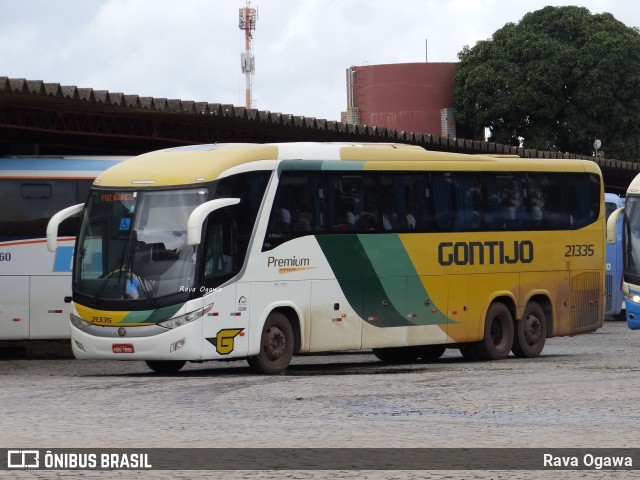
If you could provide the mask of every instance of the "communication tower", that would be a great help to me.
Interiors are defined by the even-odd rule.
[[[255,28],[257,19],[257,9],[250,8],[250,0],[247,0],[246,7],[239,9],[239,28],[245,32],[245,51],[241,55],[241,71],[245,74],[246,90],[246,109],[252,108],[252,86],[253,76],[255,72],[255,59],[251,49],[252,32]]]

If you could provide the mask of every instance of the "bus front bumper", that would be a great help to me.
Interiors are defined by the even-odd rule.
[[[96,336],[71,325],[71,343],[74,356],[79,359],[106,359],[129,360],[201,360],[202,352],[202,325],[200,319],[186,325],[157,334],[149,336],[127,336],[126,330],[123,336]],[[143,327],[127,327],[129,331]],[[117,331],[117,327],[110,327]]]

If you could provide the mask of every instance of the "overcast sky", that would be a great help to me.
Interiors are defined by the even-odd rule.
[[[240,69],[240,56],[244,49],[244,33],[238,28],[238,10],[247,3],[243,0],[0,0],[0,75],[146,96],[239,105],[245,105],[245,79]],[[628,26],[640,26],[640,8],[635,0],[587,0],[571,2],[532,0],[251,0],[251,6],[258,9],[258,21],[253,36],[253,51],[256,63],[253,89],[254,109],[334,120],[346,109],[346,70],[349,66],[419,62],[455,62],[459,51],[466,45],[472,46],[479,40],[487,39],[507,22],[517,23],[526,13],[551,5],[577,5],[586,7],[593,13],[609,12]]]

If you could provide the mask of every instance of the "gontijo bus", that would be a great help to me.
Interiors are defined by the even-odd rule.
[[[539,356],[548,337],[588,332],[603,325],[604,271],[604,215],[602,178],[598,166],[591,161],[496,158],[426,151],[419,147],[390,144],[229,144],[176,148],[140,155],[105,171],[94,181],[88,202],[59,212],[48,223],[48,246],[55,250],[57,224],[66,216],[85,210],[75,252],[73,279],[72,346],[77,358],[145,360],[155,372],[178,371],[185,362],[245,358],[259,372],[274,373],[284,371],[295,353],[371,349],[383,361],[437,358],[449,347],[459,348],[467,359],[503,359],[511,352],[520,357]]]
[[[90,184],[99,173],[126,157],[66,156],[12,156],[0,158],[0,255],[0,340],[33,340],[70,338],[69,321],[70,307],[62,300],[71,294],[71,264],[73,247],[78,226],[78,219],[70,219],[61,226],[61,246],[54,255],[43,248],[47,223],[51,216],[60,209],[85,201],[88,197]]]

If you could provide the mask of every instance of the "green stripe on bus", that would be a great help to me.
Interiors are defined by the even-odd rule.
[[[435,314],[426,308],[424,301],[428,296],[416,271],[398,236],[394,234],[378,235],[350,235],[323,235],[316,238],[336,277],[345,296],[358,315],[373,326],[388,327],[455,323],[439,312]]]
[[[123,319],[121,323],[152,323],[156,324],[171,318],[185,303],[181,303],[179,304],[158,308],[154,310],[136,311],[132,311]]]

